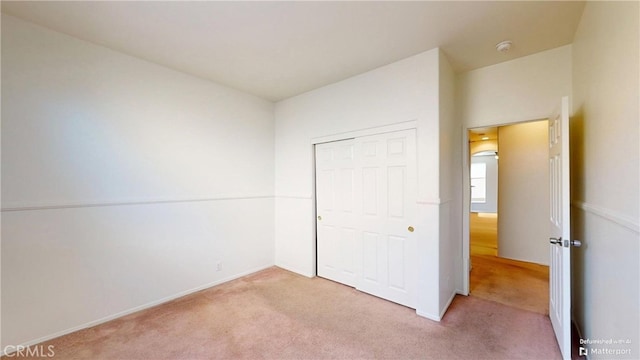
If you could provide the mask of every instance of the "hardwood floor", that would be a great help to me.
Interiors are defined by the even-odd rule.
[[[488,255],[497,256],[497,213],[470,213],[470,251],[471,255]]]
[[[472,296],[496,302],[513,307],[542,314],[548,314],[549,290],[549,270],[548,266],[502,258],[497,256],[497,214],[470,213],[470,251],[472,268],[470,275],[470,292]]]

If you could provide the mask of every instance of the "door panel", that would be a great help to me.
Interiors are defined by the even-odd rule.
[[[363,211],[364,215],[374,216],[378,216],[378,205],[379,201],[378,196],[378,169],[374,168],[362,168],[362,185],[362,193],[368,195],[363,197],[362,198],[362,203]]]
[[[389,264],[388,268],[389,274],[389,287],[401,291],[406,291],[406,277],[404,264],[406,263],[407,259],[405,258],[406,248],[406,238],[395,236],[389,236],[388,245],[388,258]]]
[[[387,184],[388,188],[387,192],[388,200],[388,215],[391,217],[400,218],[404,218],[404,210],[405,206],[404,201],[404,191],[406,186],[405,171],[405,166],[396,166],[387,168],[388,174],[388,179]]]
[[[355,258],[357,230],[353,228],[341,228],[341,236],[338,244],[340,245],[336,247],[340,261],[338,266],[343,272],[347,276],[355,277],[356,275]]]
[[[317,271],[320,276],[352,286],[355,286],[358,269],[355,249],[358,239],[358,233],[355,220],[355,193],[354,140],[349,140],[316,145],[316,198],[318,219],[317,220]]]
[[[368,232],[363,232],[363,243],[362,247],[363,251],[362,257],[363,261],[363,279],[364,281],[377,284],[379,281],[379,264],[378,251],[379,245],[378,245],[380,234]]]
[[[363,231],[378,234],[376,243],[372,241],[367,245],[377,244],[376,255],[377,275],[376,280],[370,279],[359,282],[358,289],[389,300],[414,308],[417,301],[417,259],[416,250],[417,246],[415,233],[409,231],[409,227],[415,224],[417,191],[415,130],[404,131],[377,135],[356,139],[356,159],[358,159],[358,144],[368,151],[362,155],[363,178],[369,178],[364,184],[375,182],[376,186],[362,186],[363,212],[361,219],[361,227]],[[365,262],[374,263],[374,259],[366,259],[367,254],[363,254]],[[368,211],[374,207],[376,212]]]
[[[558,110],[549,118],[549,149],[550,191],[550,270],[550,301],[549,314],[563,358],[571,360],[571,248],[572,244],[570,230],[570,194],[569,139],[569,105],[568,98],[564,97]]]
[[[342,208],[344,212],[352,213],[354,210],[354,169],[340,169],[340,185],[341,187],[339,193],[341,194]]]
[[[411,307],[415,307],[417,283],[416,268],[417,263],[415,234],[408,230],[415,222],[417,191],[415,130],[402,131],[316,145],[317,168],[318,258],[318,275],[355,287],[360,290]]]

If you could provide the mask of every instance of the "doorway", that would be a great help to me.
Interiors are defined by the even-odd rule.
[[[541,120],[486,128],[470,129],[468,135],[468,154],[470,195],[469,200],[469,246],[470,262],[469,289],[470,295],[543,314],[548,314],[549,295],[549,259],[546,232],[549,214],[548,175],[548,141],[547,120]]]
[[[471,256],[482,255],[498,256],[498,230],[497,226],[498,216],[498,127],[469,129],[470,180],[471,199],[469,219],[470,229],[470,252]]]

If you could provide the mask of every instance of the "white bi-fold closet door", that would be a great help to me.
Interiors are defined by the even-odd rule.
[[[417,286],[417,241],[413,226],[417,215],[416,205],[417,187],[415,130],[405,130],[320,144],[316,145],[317,270],[319,276],[352,286],[360,290],[415,309]]]

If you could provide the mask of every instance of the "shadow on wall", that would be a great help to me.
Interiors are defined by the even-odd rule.
[[[579,330],[584,324],[584,320],[582,315],[585,311],[584,306],[585,292],[584,294],[585,282],[584,276],[586,268],[584,255],[589,245],[585,236],[585,215],[583,211],[572,205],[571,212],[571,233],[573,238],[583,240],[581,248],[572,248],[572,280],[572,307],[573,311],[572,316]],[[581,106],[574,113],[570,120],[570,154],[571,194],[570,198],[572,202],[584,199],[585,193],[584,181],[585,177],[584,148],[584,124],[583,107]]]
[[[584,151],[585,151],[584,140],[584,123],[583,108],[582,106],[576,110],[574,114],[570,119],[570,136],[571,186],[571,201],[584,200],[585,196],[585,185],[584,187],[585,174]]]

